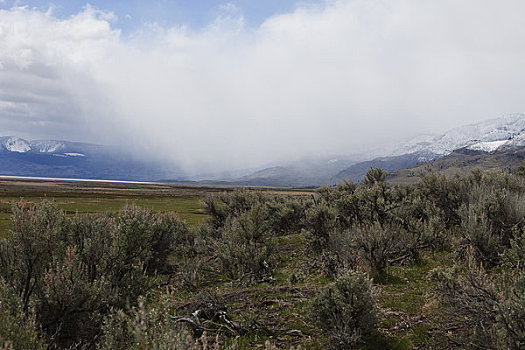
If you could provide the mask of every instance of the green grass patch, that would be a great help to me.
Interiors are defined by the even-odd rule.
[[[45,199],[55,201],[59,208],[65,211],[69,214],[90,214],[108,212],[115,212],[127,205],[137,205],[154,211],[173,212],[175,213],[190,226],[194,227],[205,220],[206,216],[201,207],[201,197],[157,197],[115,196],[100,194],[95,197],[91,196],[65,197],[36,196],[26,197],[0,197],[0,237],[7,236],[8,231],[11,227],[10,215],[12,205],[21,199],[30,202],[39,202]]]
[[[440,316],[441,309],[431,304],[435,300],[434,293],[436,286],[427,277],[431,270],[439,266],[451,266],[452,262],[451,252],[441,252],[436,254],[424,253],[419,261],[412,265],[406,266],[392,266],[388,268],[388,277],[396,283],[385,283],[380,286],[381,290],[378,302],[380,307],[387,315],[381,322],[381,328],[386,329],[389,335],[387,339],[397,346],[385,347],[396,349],[431,348],[437,343],[431,333],[432,326]],[[373,350],[382,347],[366,347]]]

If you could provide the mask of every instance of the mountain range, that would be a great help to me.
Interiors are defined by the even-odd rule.
[[[349,179],[356,182],[360,181],[371,167],[379,167],[390,173],[403,169],[408,169],[434,162],[452,156],[456,159],[484,155],[490,159],[503,159],[490,156],[505,154],[509,156],[504,166],[511,169],[517,166],[522,159],[520,150],[525,148],[525,114],[511,114],[505,116],[455,128],[442,134],[432,135],[423,135],[384,150],[374,150],[369,153],[342,161],[332,158],[320,159],[309,168],[300,167],[294,164],[265,168],[244,177],[231,180],[232,183],[244,185],[315,186],[326,184],[334,184]],[[446,161],[442,161],[434,170],[439,171],[444,169]],[[483,169],[483,164],[471,161],[467,164],[476,164]],[[459,173],[466,171],[464,166],[462,171],[450,172]],[[415,175],[421,168],[413,171]],[[499,162],[493,160],[493,166]],[[358,158],[365,159],[360,161],[355,160]],[[399,174],[398,181],[403,177]]]
[[[416,167],[425,164],[434,163],[442,159],[449,157],[456,159],[482,155],[488,155],[505,154],[518,154],[510,168],[517,166],[522,159],[519,155],[525,146],[525,114],[511,114],[499,118],[487,120],[476,124],[465,125],[448,131],[440,135],[430,135],[422,136],[392,148],[393,150],[385,156],[375,158],[371,160],[354,164],[336,175],[333,180],[337,182],[344,178],[360,181],[366,171],[371,167],[379,167],[389,172]],[[441,161],[439,166],[432,170],[440,171],[446,168],[445,161]],[[511,166],[507,162],[505,166]]]
[[[112,147],[83,143],[53,140],[44,140],[28,141],[18,137],[9,136],[0,138],[0,175],[83,179],[125,180],[146,181],[172,176],[179,171],[175,167],[168,167],[160,162],[146,161]]]
[[[275,164],[250,170],[244,169],[235,170],[230,173],[195,175],[191,177],[186,177],[180,168],[157,161],[145,161],[111,147],[75,142],[48,140],[29,141],[16,137],[0,137],[0,175],[96,179],[173,182],[178,183],[263,186],[312,187],[326,184],[334,184],[345,179],[360,181],[370,167],[379,167],[394,174],[390,177],[402,181],[424,169],[432,169],[438,171],[447,171],[452,174],[462,173],[476,165],[488,169],[505,167],[511,170],[520,163],[525,155],[525,114],[512,114],[498,118],[459,127],[439,135],[423,135],[382,151],[373,150],[368,153],[343,156],[319,157]]]

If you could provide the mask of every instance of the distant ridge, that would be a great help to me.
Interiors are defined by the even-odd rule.
[[[430,171],[440,173],[449,176],[462,176],[469,175],[473,170],[478,169],[482,171],[497,172],[513,172],[525,160],[525,147],[517,147],[512,149],[504,148],[489,152],[478,151],[465,148],[457,150],[435,161],[420,164],[414,167],[406,169],[400,169],[389,174],[387,180],[390,184],[403,184],[417,182],[420,175]]]
[[[91,179],[141,181],[153,181],[160,178],[171,177],[177,174],[177,169],[171,168],[159,162],[150,162],[138,159],[126,153],[111,147],[92,144],[55,140],[42,140],[30,141],[14,136],[0,137],[0,175],[79,179]]]
[[[160,161],[146,161],[112,147],[56,140],[43,140],[29,141],[13,136],[0,137],[0,175],[140,181],[160,181],[184,184],[250,186],[315,187],[325,184],[334,184],[346,179],[359,182],[371,167],[380,167],[387,171],[396,173],[399,180],[403,177],[401,169],[412,169],[431,162],[438,162],[436,168],[465,170],[469,167],[458,166],[462,159],[485,169],[512,169],[521,158],[525,147],[525,114],[511,114],[502,117],[459,127],[440,135],[423,135],[381,153],[359,154],[351,156],[323,157],[285,162],[252,170],[232,169],[226,173],[212,173],[190,177],[185,177],[181,169]]]
[[[376,158],[368,161],[358,163],[351,166],[335,175],[331,182],[338,182],[346,178],[355,181],[360,181],[370,167],[379,167],[389,172],[415,167],[422,164],[438,160],[451,154],[457,150],[463,150],[456,153],[456,157],[460,157],[475,154],[488,154],[497,152],[507,154],[525,147],[525,114],[511,114],[499,118],[487,120],[479,123],[462,126],[451,130],[441,135],[433,135],[421,137],[395,147],[389,156]]]

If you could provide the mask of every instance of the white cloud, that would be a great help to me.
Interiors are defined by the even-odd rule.
[[[0,129],[19,134],[103,142],[123,142],[152,153],[159,152],[190,168],[208,164],[218,168],[251,166],[268,161],[311,154],[344,153],[420,132],[437,131],[466,123],[524,110],[524,93],[525,27],[520,16],[525,9],[523,1],[481,1],[349,0],[328,2],[318,7],[298,8],[295,12],[270,18],[255,30],[247,28],[238,9],[230,5],[204,30],[195,33],[185,27],[164,28],[154,23],[147,25],[128,39],[121,37],[116,16],[88,7],[70,19],[57,19],[50,14],[22,8],[0,11]]]

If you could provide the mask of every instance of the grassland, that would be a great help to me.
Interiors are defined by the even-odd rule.
[[[37,202],[45,199],[55,201],[61,209],[72,215],[77,213],[84,214],[117,211],[124,206],[133,204],[157,211],[170,211],[174,212],[191,226],[196,226],[206,217],[201,208],[201,201],[207,194],[227,190],[227,188],[218,188],[139,184],[100,183],[32,180],[8,180],[2,179],[0,183],[0,236],[6,236],[11,226],[10,218],[12,205],[21,200],[32,202]]]
[[[201,207],[201,202],[204,197],[212,193],[231,191],[232,187],[182,186],[178,185],[99,182],[69,181],[54,181],[23,179],[0,179],[0,236],[6,236],[11,226],[10,218],[12,205],[20,200],[35,202],[45,199],[55,201],[61,209],[72,215],[77,214],[85,214],[117,211],[124,206],[133,204],[156,211],[170,211],[175,213],[189,225],[195,227],[204,220],[205,215]],[[302,190],[291,190],[267,188],[257,188],[261,190],[265,190],[277,193],[293,193],[299,195],[308,193]]]

